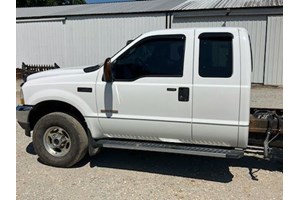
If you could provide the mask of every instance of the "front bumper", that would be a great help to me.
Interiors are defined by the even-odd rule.
[[[30,124],[28,119],[30,111],[32,110],[33,106],[25,105],[18,105],[16,108],[16,114],[17,120],[20,126],[25,130],[25,134],[26,136],[30,136],[30,133],[31,129]]]

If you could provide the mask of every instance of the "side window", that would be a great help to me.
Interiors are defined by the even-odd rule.
[[[165,36],[158,36],[147,38],[141,41],[129,49],[113,62],[112,69],[114,80],[119,81],[132,81],[144,77],[182,77],[183,75],[184,50],[185,46],[185,37],[182,35],[167,35]]]
[[[233,35],[229,33],[204,33],[199,36],[200,42],[199,68],[199,75],[202,77],[208,77],[215,78],[219,77],[226,78],[231,77],[233,72],[233,50],[232,45]]]

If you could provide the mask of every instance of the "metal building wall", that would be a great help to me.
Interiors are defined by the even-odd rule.
[[[176,17],[176,14],[172,21],[172,28],[197,27],[219,27],[223,26],[232,27],[243,27],[247,29],[251,38],[253,54],[253,64],[252,83],[263,83],[264,79],[264,62],[265,48],[266,26],[266,16],[228,16],[226,17],[222,16],[200,17]]]
[[[87,65],[98,64],[105,61],[104,59],[113,55],[119,50],[126,45],[127,40],[133,39],[141,34],[152,30],[163,29],[166,27],[166,14],[153,14],[133,15],[126,14],[128,15],[120,15],[112,16],[114,15],[87,17],[68,17],[65,25],[66,35],[66,42],[65,65],[66,67],[80,65]]]
[[[158,14],[136,14],[104,15],[80,17],[69,17],[65,20],[59,21],[51,21],[17,22],[17,67],[21,67],[22,62],[30,64],[52,64],[55,62],[62,67],[67,67],[98,64],[104,62],[104,58],[111,56],[126,44],[127,40],[136,38],[140,34],[153,30],[162,29],[166,29],[166,14],[162,13]]]
[[[60,65],[64,63],[64,34],[63,21],[59,20],[57,21],[44,21],[22,22],[17,22],[16,29],[16,62],[17,68],[21,68],[22,61],[28,64],[52,64],[55,62]]]
[[[111,56],[117,51],[124,46],[127,40],[133,39],[142,33],[152,30],[166,29],[166,13],[153,13],[149,14],[144,13],[140,14],[128,14],[84,16],[50,19],[37,19],[36,21],[24,20],[17,20],[17,33],[16,37],[17,41],[17,67],[21,67],[22,62],[30,64],[52,64],[55,62],[62,67],[67,67],[83,65],[92,65],[103,62],[105,58]],[[254,69],[252,75],[252,83],[263,83],[269,85],[282,85],[282,72],[283,68],[282,59],[282,15],[272,16],[263,15],[233,16],[220,16],[219,11],[208,11],[219,14],[219,16],[202,14],[202,16],[195,16],[189,17],[189,11],[184,12],[175,12],[171,17],[171,28],[196,27],[230,26],[239,27],[244,27],[249,31],[252,43],[254,63]]]
[[[266,53],[265,74],[265,78],[264,83],[267,85],[282,85],[283,83],[282,79],[283,69],[283,16],[268,16],[268,21],[267,42]]]

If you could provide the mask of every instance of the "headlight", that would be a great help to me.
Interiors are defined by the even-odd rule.
[[[23,105],[25,104],[23,92],[22,88],[21,86],[20,93],[20,104]]]

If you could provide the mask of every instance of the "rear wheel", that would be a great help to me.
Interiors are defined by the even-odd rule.
[[[55,112],[46,115],[39,120],[36,124],[33,131],[33,145],[35,150],[39,157],[42,162],[48,165],[59,167],[70,167],[76,163],[83,158],[87,151],[88,147],[88,138],[86,133],[84,129],[78,120],[71,116],[67,114],[59,112]]]

